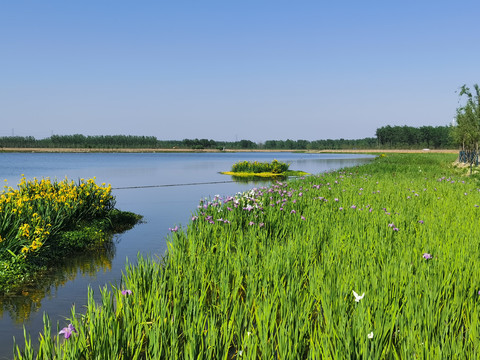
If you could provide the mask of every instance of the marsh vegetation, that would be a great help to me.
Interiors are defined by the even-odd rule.
[[[478,265],[480,229],[477,225],[480,197],[479,183],[451,165],[456,156],[440,154],[384,155],[371,164],[275,184],[232,196],[216,197],[202,201],[187,227],[173,228],[166,257],[161,261],[139,258],[137,264],[127,266],[121,283],[103,289],[101,302],[94,302],[91,289],[89,302],[85,311],[72,310],[69,320],[53,329],[47,317],[37,352],[30,342],[16,353],[16,359],[49,358],[157,359],[164,358],[282,358],[476,358],[478,348],[480,271]]]

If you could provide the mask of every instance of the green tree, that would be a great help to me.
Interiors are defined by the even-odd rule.
[[[456,125],[453,131],[454,140],[460,145],[461,145],[472,170],[473,163],[478,159],[478,144],[480,140],[480,88],[477,83],[474,85],[475,93],[474,95],[467,86],[463,85],[460,90],[459,95],[461,97],[466,96],[467,100],[465,105],[457,108],[456,121]]]

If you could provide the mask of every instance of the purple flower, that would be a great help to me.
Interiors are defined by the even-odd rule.
[[[337,202],[340,200],[337,198],[335,198],[334,201]]]
[[[478,292],[478,295],[480,295],[480,289]]]
[[[262,226],[263,228],[265,224],[263,222],[259,224],[260,229]]]
[[[301,219],[302,220],[306,220],[304,216],[302,214]]]
[[[340,207],[339,209],[340,211],[343,210],[343,207]]]
[[[250,227],[251,226],[256,224],[252,221],[250,222],[249,223]]]
[[[170,228],[168,229],[172,232],[177,232],[179,230],[178,226],[173,227],[175,228]]]
[[[192,221],[196,221],[198,218],[198,216],[193,216],[192,219]]]
[[[423,220],[419,220],[418,223],[423,224],[424,224],[424,221]]]
[[[132,291],[130,290],[123,290],[122,289],[121,294],[125,296],[126,295],[131,295],[132,293]]]
[[[432,258],[432,255],[428,253],[424,253],[423,256],[424,259],[428,260]]]
[[[291,210],[291,214],[295,214],[297,212],[295,210]]]
[[[356,206],[354,205],[351,206],[352,209],[356,209]]]
[[[64,334],[65,339],[68,339],[74,331],[76,334],[77,332],[74,326],[70,323],[68,326],[63,328],[59,333],[59,335]]]

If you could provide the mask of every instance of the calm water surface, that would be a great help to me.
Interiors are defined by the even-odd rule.
[[[19,344],[23,344],[23,326],[35,340],[43,326],[42,318],[44,312],[48,313],[55,329],[57,321],[64,328],[73,304],[80,313],[86,302],[87,290],[89,286],[98,294],[98,289],[108,284],[119,283],[127,258],[134,263],[138,254],[163,256],[166,251],[166,240],[170,227],[187,225],[191,215],[196,209],[200,199],[217,195],[230,195],[269,183],[224,183],[174,186],[157,186],[167,185],[231,181],[230,177],[218,173],[228,171],[233,163],[244,160],[270,161],[274,159],[290,163],[290,169],[316,174],[331,170],[366,163],[373,158],[369,155],[334,154],[268,153],[91,153],[73,154],[61,153],[55,154],[33,153],[0,153],[0,179],[6,179],[9,186],[15,187],[23,174],[29,179],[47,177],[62,180],[66,177],[70,180],[95,177],[98,184],[103,182],[112,184],[117,209],[135,212],[144,216],[144,222],[123,234],[114,236],[113,245],[100,252],[70,259],[43,278],[34,286],[29,287],[14,296],[0,298],[0,359],[12,359],[13,336]]]

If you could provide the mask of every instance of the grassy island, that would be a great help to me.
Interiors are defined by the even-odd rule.
[[[98,246],[102,246],[109,238],[109,234],[121,232],[132,227],[141,217],[129,212],[125,212],[115,209],[115,200],[111,193],[110,185],[97,185],[94,179],[85,180],[81,179],[76,183],[66,179],[60,182],[47,179],[39,179],[28,180],[23,177],[17,188],[5,186],[0,195],[0,286],[3,294],[19,287],[26,282],[35,281],[36,274],[76,253],[91,250]]]
[[[256,161],[252,162],[246,161],[235,163],[232,167],[231,171],[226,172],[222,172],[222,174],[231,175],[235,178],[235,177],[244,178],[253,178],[257,177],[262,178],[272,178],[283,179],[290,176],[303,176],[309,174],[301,171],[295,171],[289,170],[289,164],[281,162],[275,159],[271,163],[265,162],[260,162]]]
[[[79,315],[73,307],[69,320],[53,328],[46,316],[37,351],[27,335],[27,347],[16,350],[15,359],[54,358],[83,359],[391,359],[472,359],[478,357],[480,346],[480,240],[480,192],[478,179],[465,176],[466,171],[451,167],[456,155],[434,154],[389,154],[366,165],[274,184],[234,196],[204,200],[186,228],[173,229],[166,256],[161,263],[140,258],[137,265],[128,265],[121,284],[103,289],[101,303],[95,302],[91,290],[87,307]]]

